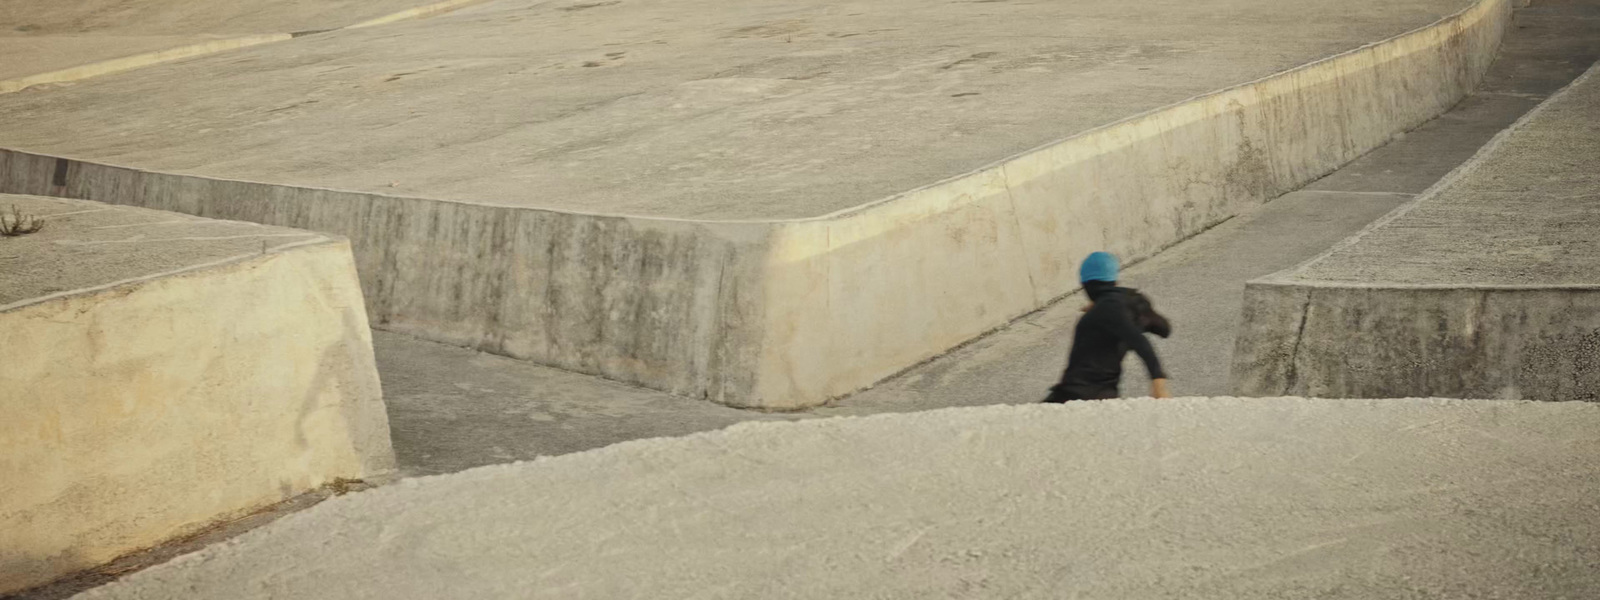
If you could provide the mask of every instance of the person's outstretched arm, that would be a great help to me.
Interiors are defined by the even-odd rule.
[[[1128,348],[1136,353],[1146,365],[1151,381],[1151,396],[1158,398],[1170,398],[1166,388],[1166,375],[1152,345],[1144,335],[1142,330],[1132,319],[1126,310],[1118,310],[1110,311],[1110,320],[1108,324],[1113,332]]]

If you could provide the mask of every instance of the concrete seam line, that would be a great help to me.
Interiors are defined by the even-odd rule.
[[[457,9],[470,4],[482,2],[486,0],[443,0],[443,1],[398,12],[364,21],[341,28],[344,29],[355,29],[387,24],[400,21],[432,15]]]
[[[1290,280],[1294,275],[1340,251],[1357,244],[1368,235],[1405,215],[1425,203],[1431,202],[1475,169],[1514,134],[1526,126],[1531,120],[1544,112],[1556,101],[1562,98],[1578,85],[1600,72],[1600,62],[1596,64],[1531,109],[1484,144],[1469,159],[1458,165],[1443,177],[1410,201],[1396,208],[1349,237],[1342,240],[1323,252],[1298,264],[1278,272],[1259,278],[1254,281],[1266,283],[1278,281],[1285,283],[1300,283]]]
[[[261,44],[292,39],[289,33],[257,35],[211,41],[105,60],[54,71],[0,81],[0,93],[11,93],[41,84],[70,82],[130,70],[161,63],[242,48]]]

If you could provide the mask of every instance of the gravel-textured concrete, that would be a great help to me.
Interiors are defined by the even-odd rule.
[[[865,1],[849,4],[763,0],[729,5],[708,0],[629,0],[624,3],[499,0],[417,23],[325,34],[92,80],[47,93],[0,96],[0,130],[7,147],[152,170],[284,184],[580,211],[725,220],[816,216],[906,192],[1064,137],[1203,93],[1253,80],[1425,25],[1471,4],[1465,0],[1303,0],[1000,2]]]
[[[685,438],[648,440],[550,459],[425,478],[336,498],[243,536],[84,594],[84,600],[173,598],[922,598],[1209,598],[1235,600],[1294,598],[1585,598],[1600,592],[1600,404],[1417,400],[1346,401],[1212,398],[973,408],[796,423],[750,424]]]

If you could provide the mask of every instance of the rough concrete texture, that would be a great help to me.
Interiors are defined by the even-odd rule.
[[[0,240],[0,415],[0,482],[0,592],[38,584],[310,490],[337,477],[361,478],[393,469],[393,455],[360,294],[346,241],[316,234],[57,198],[0,196],[0,206],[46,217],[40,232]]]
[[[743,424],[715,433],[628,443],[556,458],[419,479],[335,499],[235,539],[81,595],[81,599],[199,597],[262,598],[843,598],[1415,598],[1419,597],[1578,598],[1600,594],[1600,406],[1583,403],[1213,398],[974,408],[776,424]]]
[[[853,415],[981,404],[1030,403],[1042,398],[1063,365],[1082,298],[1075,295],[862,392],[805,413],[772,414],[741,411],[389,333],[373,334],[399,464],[407,474],[428,474],[591,449],[623,441],[717,429],[741,420]],[[1231,390],[1227,359],[1234,348],[1245,282],[1309,260],[1430,186],[1542,99],[1569,83],[1600,57],[1600,18],[1600,0],[1543,3],[1516,13],[1515,23],[1480,89],[1450,111],[1310,185],[1225,222],[1127,269],[1125,281],[1153,295],[1160,309],[1178,325],[1176,337],[1155,341],[1170,374],[1173,391],[1183,395],[1225,395]],[[1123,392],[1133,396],[1148,390],[1136,358],[1129,358]]]
[[[1600,228],[1594,207],[1600,196],[1600,70],[1599,65],[1505,131],[1467,163],[1420,198],[1310,262],[1249,284],[1235,363],[1235,386],[1241,393],[1270,394],[1286,391],[1323,396],[1434,394],[1474,398],[1597,399],[1600,378],[1600,244],[1593,233]]]
[[[370,312],[378,326],[739,406],[797,409],[854,391],[1046,304],[1077,286],[1072,264],[1092,249],[1110,249],[1134,261],[1318,176],[1449,108],[1477,83],[1496,49],[1510,10],[1504,0],[1483,0],[1431,26],[1310,65],[1103,127],[954,179],[827,218],[761,222],[705,222],[597,216],[241,182],[142,171],[18,152],[0,154],[0,190],[58,194],[334,232],[354,239]],[[197,61],[48,94],[0,98],[0,110],[47,115],[7,130],[17,145],[99,158],[146,147],[152,118],[126,117],[110,121],[97,151],[75,145],[98,137],[45,135],[42,124],[108,109],[112,99],[180,92],[219,101],[216,110],[241,118],[260,112],[228,102],[270,99],[271,89],[222,96],[189,86],[180,76],[216,61]],[[290,106],[251,105],[278,116],[220,129],[205,100],[159,124],[191,130],[201,140],[257,139],[269,147],[275,131],[297,128],[302,89]],[[471,25],[488,41],[494,31],[520,31],[498,2],[431,22],[429,27],[374,28],[396,39],[361,46],[409,45]],[[448,68],[436,80],[392,89],[430,99],[442,93],[478,108],[461,114],[500,115],[492,98],[449,85]],[[337,106],[346,125],[392,105],[331,100],[302,112],[318,116]],[[521,135],[522,129],[492,123],[477,152]],[[339,173],[362,171],[295,152],[295,161]],[[209,163],[220,147],[208,143],[159,147],[198,150]],[[377,128],[358,139],[406,138],[399,128]],[[344,32],[324,38],[332,49],[364,34]],[[226,60],[273,62],[251,50]],[[310,53],[325,42],[307,38],[292,46]],[[339,160],[368,161],[381,155],[351,151]],[[119,114],[158,105],[120,101]],[[330,83],[365,74],[331,74],[343,64],[328,64]],[[516,95],[518,110],[544,110]],[[398,82],[423,71],[386,74]],[[319,148],[298,136],[293,146]]]
[[[76,0],[69,2],[11,0],[0,6],[0,94],[36,85],[66,82],[256,44],[290,39],[293,34],[335,29],[387,17],[404,17],[433,5],[427,0],[154,0],[131,2],[124,0]]]

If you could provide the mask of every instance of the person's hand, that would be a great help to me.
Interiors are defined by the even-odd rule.
[[[1151,396],[1154,398],[1170,398],[1166,384],[1166,379],[1163,378],[1159,379],[1155,379],[1151,381]]]
[[[1094,307],[1094,303],[1090,303],[1086,304],[1080,309],[1080,312],[1088,312]]]

